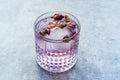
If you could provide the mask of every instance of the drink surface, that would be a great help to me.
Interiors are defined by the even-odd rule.
[[[57,22],[49,17],[47,18],[45,18],[41,20],[37,23],[37,27],[35,31],[36,48],[37,60],[38,64],[44,69],[51,72],[62,72],[67,70],[71,68],[76,62],[77,52],[79,40],[78,38],[80,37],[77,36],[69,41],[68,42],[64,42],[64,41],[59,43],[51,42],[44,40],[43,37],[48,38],[46,39],[57,40],[63,40],[63,37],[67,35],[70,35],[71,34],[71,30],[68,28],[67,27],[63,28],[56,27],[56,28],[51,29],[51,31],[49,35],[46,35],[42,37],[41,35],[40,37],[39,31],[47,26],[48,26],[48,24],[52,22],[53,23],[57,23]],[[77,24],[76,27],[78,27]],[[72,21],[74,22],[73,19]]]

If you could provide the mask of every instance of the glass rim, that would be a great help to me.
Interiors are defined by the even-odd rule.
[[[77,31],[76,35],[71,36],[70,39],[76,37],[78,35],[79,35],[81,28],[80,22],[75,16],[70,13],[62,11],[51,11],[44,13],[37,17],[37,18],[34,23],[34,29],[36,29],[36,25],[37,26],[39,22],[36,22],[40,20],[38,19],[46,14],[53,13],[57,12],[55,13],[65,13],[71,16],[76,19],[78,27],[77,28],[78,31]],[[54,43],[64,43],[64,41],[62,40],[66,40],[68,39],[56,39],[58,40],[54,39],[50,39],[45,37],[41,35],[40,36],[41,38],[46,41]],[[36,33],[36,30],[35,31]]]

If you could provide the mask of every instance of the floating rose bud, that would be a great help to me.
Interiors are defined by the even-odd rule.
[[[69,42],[70,40],[70,36],[67,35],[63,37],[63,42]]]
[[[48,25],[55,24],[53,22],[49,22]]]
[[[61,20],[64,16],[60,14],[56,14],[53,16],[54,20]]]
[[[72,39],[75,38],[73,37],[77,34],[74,30],[71,34]]]
[[[49,29],[54,28],[56,27],[56,23],[51,22],[47,25],[49,25],[48,28],[51,28]]]
[[[65,21],[68,22],[70,21],[70,19],[68,15],[65,15]]]
[[[67,26],[73,29],[77,28],[76,27],[76,24],[73,22],[69,22],[68,21]]]
[[[71,36],[77,35],[76,34],[76,32],[74,30],[71,34]]]
[[[46,34],[50,35],[51,30],[47,28],[46,27],[45,32]]]
[[[39,35],[45,36],[46,34],[44,29],[43,29],[42,30],[41,29],[39,33],[41,34]]]
[[[54,16],[51,16],[51,18],[54,18]]]
[[[65,23],[67,22],[61,21],[59,22],[58,23],[58,27],[62,28],[66,27],[67,24]]]
[[[52,24],[51,23],[50,28],[55,28],[56,26],[56,24]]]

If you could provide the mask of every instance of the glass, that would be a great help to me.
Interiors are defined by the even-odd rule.
[[[77,56],[79,41],[80,25],[80,24],[77,18],[71,14],[69,13],[57,11],[52,11],[54,12],[48,12],[41,15],[37,18],[34,24],[35,39],[36,49],[36,59],[38,64],[44,69],[51,72],[63,72],[68,70],[74,66],[76,62],[77,58]],[[71,37],[71,38],[74,37],[73,39],[68,42],[64,42],[63,40],[52,39],[44,37],[39,34],[39,30],[43,28],[46,23],[47,19],[46,18],[51,16],[52,15],[57,13],[59,13],[63,15],[67,15],[77,24],[76,33],[77,31],[76,35]],[[58,36],[60,35],[55,34]]]

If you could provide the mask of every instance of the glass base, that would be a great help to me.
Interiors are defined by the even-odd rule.
[[[37,57],[37,62],[40,66],[42,68],[45,70],[49,71],[50,72],[58,73],[66,71],[70,69],[75,65],[76,61],[76,57],[74,56],[69,58],[65,60],[66,59],[63,60],[59,58],[59,60],[58,58],[56,62],[56,59],[53,59],[53,61],[49,61],[51,60],[38,56],[40,57]]]

